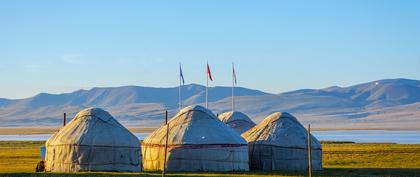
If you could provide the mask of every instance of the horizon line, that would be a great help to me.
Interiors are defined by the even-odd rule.
[[[129,87],[140,87],[147,88],[164,89],[168,89],[177,88],[180,86],[162,87],[147,86],[135,85],[124,85],[120,86],[101,86],[97,87],[97,86],[93,87],[77,89],[72,91],[65,92],[53,93],[41,92],[37,94],[31,96],[19,98],[10,98],[0,97],[0,99],[11,100],[18,100],[31,98],[41,94],[57,95],[68,94],[80,91],[88,91],[94,89],[114,88]],[[371,81],[360,83],[355,84],[348,86],[340,86],[334,85],[326,87],[320,88],[304,88],[292,90],[285,91],[277,93],[274,93],[252,88],[240,86],[234,86],[237,88],[242,88],[259,91],[265,93],[274,95],[291,92],[310,89],[311,90],[318,90],[325,89],[333,87],[345,88],[354,86],[362,84],[366,84],[374,82],[390,80],[403,80],[420,81],[420,80],[403,78],[393,78],[391,79],[382,79]],[[229,88],[233,86],[217,85],[215,86],[209,86],[209,88],[224,87]],[[195,85],[205,87],[205,85],[203,85],[195,83],[189,83],[182,86]]]

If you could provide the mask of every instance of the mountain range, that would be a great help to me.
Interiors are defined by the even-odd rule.
[[[236,110],[248,114],[254,121],[258,122],[271,113],[277,111],[283,111],[293,113],[304,125],[309,123],[316,128],[349,129],[419,129],[420,117],[420,81],[405,79],[386,79],[345,87],[334,86],[322,89],[305,89],[276,94],[240,87],[235,87],[235,104]],[[80,90],[69,93],[55,94],[41,93],[32,97],[23,99],[10,99],[0,98],[0,127],[31,126],[61,126],[63,112],[67,113],[72,117],[81,109],[92,106],[104,108],[116,117],[124,125],[134,127],[157,127],[162,123],[164,110],[168,110],[171,117],[178,111],[178,87],[160,88],[133,86],[123,86],[121,87],[111,87],[93,88],[89,90]],[[231,110],[231,87],[209,87],[209,108],[216,113],[220,113]],[[205,100],[205,87],[196,84],[182,86],[183,105],[203,104]]]

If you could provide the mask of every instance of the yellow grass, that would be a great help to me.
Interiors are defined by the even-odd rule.
[[[34,128],[24,127],[21,127],[17,128],[0,128],[0,135],[8,135],[25,134],[47,134],[52,133],[58,130],[58,128],[56,127]]]
[[[315,176],[386,176],[390,175],[409,176],[414,176],[420,173],[420,145],[379,144],[370,144],[338,143],[330,142],[323,145],[323,160],[324,170],[320,172],[315,172]],[[39,148],[45,142],[35,141],[0,141],[0,176],[86,176],[160,176],[159,172],[125,173],[77,173],[68,174],[46,173],[36,174],[30,172],[34,172],[36,164],[40,159],[39,154]],[[171,173],[169,176],[264,176],[304,176],[306,172],[244,172],[240,173]]]
[[[332,168],[420,168],[420,145],[412,145],[390,144],[360,144],[351,143],[347,144],[323,144],[323,163],[325,167]]]
[[[0,171],[5,172],[34,172],[36,164],[40,159],[40,152],[39,147],[43,145],[43,142],[37,141],[0,141]]]

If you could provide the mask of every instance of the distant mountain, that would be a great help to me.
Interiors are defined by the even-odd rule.
[[[299,119],[307,123],[315,123],[324,128],[332,128],[336,127],[347,128],[368,128],[372,128],[376,128],[380,127],[394,129],[420,129],[417,125],[420,121],[420,81],[404,79],[386,79],[357,85],[348,87],[338,87],[336,86],[323,89],[305,89],[283,93],[275,95],[268,95],[256,97],[241,97],[236,99],[236,104],[239,110],[247,113],[253,116],[255,120],[259,121],[264,117],[274,111],[286,111],[298,115]],[[213,109],[219,112],[226,111],[225,107],[229,107],[230,99],[225,99],[215,103]],[[398,111],[391,114],[390,110]],[[407,118],[411,120],[400,121]],[[381,119],[376,118],[380,115]],[[395,117],[396,113],[399,116]]]
[[[238,87],[235,91],[236,108],[252,117],[257,122],[272,112],[277,111],[285,111],[293,113],[304,123],[310,123],[319,128],[369,128],[416,129],[420,119],[420,81],[404,79],[387,79],[345,87],[334,86],[323,89],[305,89],[277,94],[272,94],[250,89]],[[13,100],[9,99],[0,99],[0,116],[1,126],[29,126],[34,125],[41,126],[60,125],[62,112],[68,112],[71,116],[82,108],[93,106],[103,107],[108,110],[124,124],[130,126],[156,126],[161,123],[163,110],[168,109],[171,115],[176,113],[178,106],[178,87],[166,88],[159,88],[132,86],[122,86],[124,87],[94,88],[87,90],[79,90],[71,93],[57,94],[42,93],[30,98]],[[210,87],[209,92],[209,107],[217,113],[231,110],[231,87]],[[183,105],[202,104],[205,100],[205,87],[196,84],[182,86]]]
[[[29,108],[39,108],[49,106],[57,106],[61,105],[76,106],[82,105],[87,106],[93,106],[108,107],[139,103],[158,103],[166,106],[167,107],[176,107],[178,103],[178,87],[168,88],[138,87],[140,86],[125,86],[121,87],[115,87],[93,88],[89,90],[79,90],[71,93],[57,94],[53,94],[41,93],[31,98],[14,100],[0,99],[0,105],[3,107],[16,107],[14,106]],[[186,104],[196,104],[205,100],[205,87],[197,84],[190,84],[182,87],[183,98],[184,98]],[[231,95],[231,87],[211,87],[209,90],[209,101],[211,102],[220,100]],[[235,89],[235,94],[239,96],[260,95],[267,95],[269,94],[257,90],[253,90],[240,87]]]
[[[61,120],[60,115],[64,112],[74,113],[83,108],[93,106],[106,108],[118,113],[116,116],[131,120],[136,118],[145,119],[149,118],[153,120],[162,113],[155,110],[162,110],[166,109],[173,110],[178,108],[178,87],[166,88],[141,87],[137,86],[123,86],[121,87],[115,87],[93,88],[89,90],[79,90],[71,93],[55,94],[41,93],[31,98],[13,100],[7,99],[0,99],[0,116],[1,126],[16,126],[32,124],[49,125],[55,124]],[[205,87],[196,84],[181,86],[182,90],[183,104],[188,105],[201,103],[205,101]],[[231,87],[209,87],[209,102],[215,102],[231,96]],[[240,96],[256,96],[269,95],[271,94],[255,90],[239,87],[235,88],[235,95]]]
[[[414,103],[420,101],[420,82],[416,80],[400,79],[390,79],[386,80],[383,80],[371,82],[350,87],[344,88],[339,88],[339,87],[323,89],[323,91],[331,94],[335,94],[343,97],[347,97],[355,102],[359,105],[375,107],[388,106],[393,106],[397,105]]]

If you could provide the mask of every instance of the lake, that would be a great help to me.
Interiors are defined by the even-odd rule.
[[[420,131],[398,131],[376,130],[336,130],[332,131],[313,131],[312,133],[316,138],[320,140],[337,141],[343,141],[364,142],[390,143],[407,144],[420,144]]]
[[[52,134],[24,134],[20,135],[0,135],[0,141],[44,141],[48,139]],[[138,137],[141,140],[145,138],[146,136],[150,134],[151,133],[134,133],[134,135]]]
[[[387,143],[410,144],[420,144],[420,131],[397,131],[375,130],[333,130],[329,131],[312,131],[312,133],[318,140],[339,141],[367,142]],[[44,141],[48,139],[52,134],[29,134],[27,135],[0,135],[0,141]],[[140,140],[144,139],[149,133],[134,133]]]

